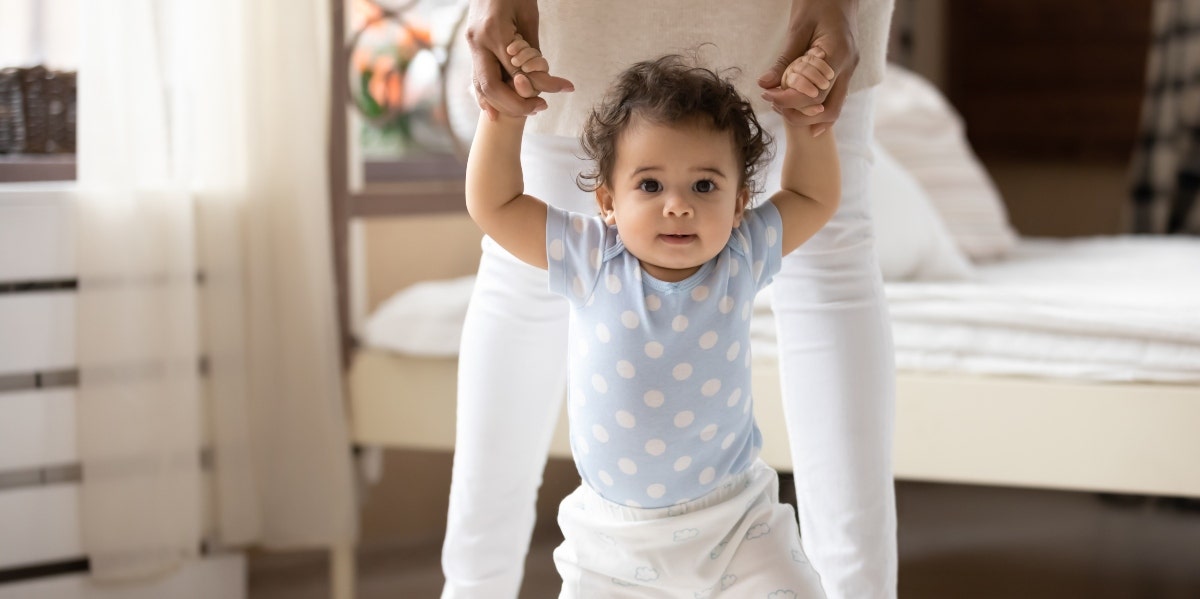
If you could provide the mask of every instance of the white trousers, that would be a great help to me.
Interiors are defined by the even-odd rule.
[[[895,508],[891,464],[894,394],[892,345],[880,274],[875,256],[867,190],[871,165],[872,90],[850,94],[835,129],[841,162],[843,198],[836,215],[820,232],[785,259],[773,285],[785,417],[789,435],[803,547],[829,599],[892,598],[896,592]],[[465,323],[459,359],[456,447],[442,564],[446,580],[442,599],[516,599],[534,522],[536,497],[565,388],[568,304],[548,291],[546,272],[521,263],[487,238]],[[576,139],[528,135],[521,150],[527,193],[569,210],[595,212],[595,198],[575,187],[574,177],[582,168]],[[766,175],[768,193],[778,187],[781,151]],[[776,114],[763,116],[764,125],[782,141],[782,128]]]
[[[824,596],[819,579],[801,547],[795,513],[789,505],[779,503],[778,475],[771,467],[759,460],[747,470],[735,475],[702,498],[667,508],[646,509],[625,507],[605,499],[584,484],[560,503],[558,522],[566,540],[554,552],[555,564],[564,582],[559,599],[714,599],[721,597],[748,599],[818,599]]]

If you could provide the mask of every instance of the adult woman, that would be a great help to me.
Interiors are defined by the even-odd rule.
[[[677,0],[584,2],[517,0],[472,0],[468,32],[477,95],[498,111],[513,115],[534,113],[523,150],[528,192],[568,209],[586,210],[595,204],[563,172],[571,172],[581,120],[614,73],[631,62],[668,51],[711,43],[713,65],[736,65],[762,77],[741,87],[762,94],[765,126],[779,130],[779,118],[812,125],[814,134],[824,133],[834,122],[843,174],[841,207],[826,228],[786,258],[774,285],[774,308],[778,324],[782,383],[804,547],[829,598],[894,597],[896,578],[895,513],[891,474],[893,396],[891,343],[866,198],[872,118],[870,89],[881,77],[891,0],[771,0],[749,3]],[[534,516],[534,502],[565,383],[566,302],[547,291],[545,272],[526,266],[487,239],[460,349],[458,427],[448,529],[442,556],[447,581],[442,598],[481,597],[504,599],[517,596]],[[535,89],[547,93],[575,90],[549,99],[520,97],[503,80],[509,68],[505,47],[518,33],[540,49],[561,78],[545,73],[531,74]],[[839,78],[814,98],[779,88],[783,70],[812,46],[821,47]],[[826,110],[816,117],[803,116],[798,109],[821,102]]]

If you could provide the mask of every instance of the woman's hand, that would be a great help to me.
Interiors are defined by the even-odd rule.
[[[794,0],[785,47],[773,66],[758,79],[758,85],[766,90],[762,95],[791,125],[811,125],[813,136],[823,133],[837,120],[848,91],[849,82],[860,58],[855,38],[856,34],[857,0]],[[806,68],[804,64],[797,64],[809,50],[822,52],[821,57],[836,74],[830,86],[824,89],[810,89],[802,83],[798,85],[785,85],[784,74]],[[823,110],[814,113],[814,105],[823,105]]]
[[[553,93],[573,90],[573,83],[544,71],[525,73],[531,97],[521,97],[507,81],[512,81],[520,69],[512,65],[507,48],[514,39],[523,38],[534,48],[538,48],[538,10],[536,0],[471,0],[466,36],[472,56],[473,66],[472,80],[479,105],[494,120],[499,112],[509,116],[528,116],[546,108],[546,102],[535,94],[542,92]]]

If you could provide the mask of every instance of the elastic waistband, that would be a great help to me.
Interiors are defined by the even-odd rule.
[[[585,483],[572,493],[590,510],[597,510],[617,521],[646,521],[678,516],[690,513],[717,505],[746,492],[755,493],[770,486],[777,480],[776,471],[760,459],[750,465],[746,470],[728,477],[712,491],[699,498],[671,506],[655,508],[639,508],[622,505],[606,499]]]

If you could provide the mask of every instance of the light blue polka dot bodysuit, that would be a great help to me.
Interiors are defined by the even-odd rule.
[[[704,496],[728,476],[742,472],[755,461],[763,443],[753,417],[750,369],[750,321],[754,296],[779,271],[782,224],[774,205],[769,202],[748,211],[722,251],[686,280],[670,283],[658,280],[643,271],[637,258],[626,250],[616,230],[597,217],[548,208],[547,251],[550,290],[570,301],[568,412],[573,456],[583,481],[607,500],[634,507],[664,507]]]

